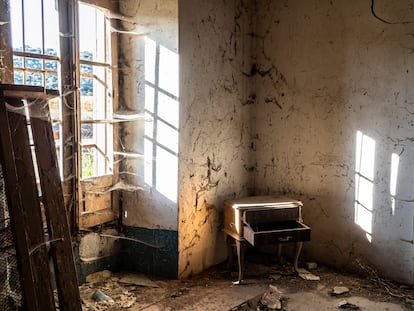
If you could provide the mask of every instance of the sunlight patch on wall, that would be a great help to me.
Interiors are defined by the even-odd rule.
[[[400,158],[398,154],[394,153],[393,153],[391,157],[391,166],[390,185],[391,205],[392,211],[392,215],[396,214],[395,213],[395,200],[397,185],[399,162]]]
[[[375,159],[375,140],[357,130],[356,139],[356,152],[355,175],[355,223],[359,225],[366,233],[367,240],[371,242],[372,238],[373,199],[373,190]]]
[[[154,188],[171,201],[177,203],[178,187],[178,150],[179,130],[178,71],[178,55],[174,52],[155,41],[149,38],[145,38],[145,115],[146,119],[144,145],[145,175],[144,179],[146,184]]]

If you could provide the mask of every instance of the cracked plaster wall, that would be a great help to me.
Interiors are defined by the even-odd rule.
[[[255,169],[255,191],[260,194],[282,193],[302,200],[304,221],[312,227],[312,240],[304,246],[305,256],[319,262],[350,269],[358,269],[357,261],[376,267],[382,275],[398,281],[413,283],[413,279],[414,143],[414,92],[412,86],[414,82],[414,10],[409,1],[374,1],[375,14],[393,24],[387,24],[374,17],[368,0],[294,1],[257,0],[255,40],[256,59],[254,69],[256,91],[254,141],[256,164]],[[355,224],[355,184],[356,134],[357,130],[375,140],[372,228],[372,242],[368,241],[362,228]],[[400,155],[397,183],[395,211],[393,215],[390,191],[391,153]]]
[[[312,241],[305,245],[303,256],[329,265],[356,270],[359,262],[372,265],[383,275],[402,282],[413,283],[413,179],[414,161],[412,108],[414,94],[410,87],[413,82],[413,52],[414,15],[408,1],[374,1],[375,13],[392,23],[387,24],[374,17],[371,11],[371,1],[271,1],[259,0],[255,2],[234,1],[224,2],[180,1],[181,101],[181,119],[179,223],[179,276],[187,276],[223,259],[225,253],[222,247],[221,226],[222,200],[228,197],[255,194],[285,194],[304,201],[303,217],[312,228]],[[375,140],[372,228],[372,242],[367,241],[365,232],[355,222],[355,159],[357,130]],[[400,154],[395,209],[393,214],[390,191],[391,153]]]
[[[236,0],[230,1],[189,1],[179,1],[180,27],[180,128],[179,187],[179,276],[184,277],[200,272],[208,267],[225,259],[226,253],[223,241],[223,199],[251,194],[252,189],[250,147],[251,117],[251,105],[252,101],[249,97],[251,88],[248,78],[240,73],[251,67],[250,51],[251,11],[252,2]]]
[[[302,200],[304,221],[312,227],[312,241],[305,245],[303,257],[339,267],[357,269],[356,260],[374,265],[381,274],[396,280],[413,283],[413,179],[414,163],[412,107],[414,94],[410,87],[413,81],[413,43],[414,24],[398,22],[414,20],[414,15],[407,1],[375,1],[376,14],[396,24],[386,24],[373,16],[369,1],[321,0],[305,1],[273,0],[193,1],[179,1],[180,50],[180,136],[178,224],[179,238],[179,277],[187,277],[223,260],[226,255],[222,234],[222,201],[227,198],[256,194],[286,194]],[[355,222],[355,142],[358,130],[376,141],[373,207],[372,242],[368,241],[365,233]],[[130,225],[176,229],[176,206],[163,206],[152,193],[138,192],[124,196],[123,205],[136,212],[126,221]],[[120,106],[133,111],[137,109],[141,99],[142,54],[138,37],[126,35],[121,38],[124,50],[121,54],[120,70],[124,74]],[[142,24],[124,26],[147,31],[145,27],[177,49],[177,36],[160,24],[161,19],[138,13],[144,8],[157,12],[167,2],[123,1],[120,9],[137,22],[142,18]],[[390,190],[390,161],[392,152],[400,155],[395,210],[392,214]],[[121,135],[134,152],[143,147],[135,139],[143,128],[131,126]],[[132,160],[124,167],[132,173],[140,167],[139,160]],[[171,21],[171,14],[163,14],[164,21]]]

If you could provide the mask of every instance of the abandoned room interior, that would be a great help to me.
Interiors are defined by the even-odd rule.
[[[413,0],[81,0],[0,0],[0,310],[335,310],[339,308],[367,310],[409,310],[414,308],[414,90],[414,4]]]

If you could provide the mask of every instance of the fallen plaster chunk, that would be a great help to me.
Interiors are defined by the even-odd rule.
[[[112,275],[111,271],[107,270],[102,270],[88,275],[86,278],[86,282],[89,283],[95,283],[104,281],[110,278]]]
[[[272,285],[269,285],[269,289],[263,294],[261,299],[260,302],[262,304],[268,308],[272,310],[278,310],[282,309],[283,292],[279,291],[277,287]]]
[[[313,274],[307,270],[302,268],[298,268],[298,271],[297,271],[300,277],[305,280],[315,281],[319,281],[320,279],[320,277]]]
[[[132,274],[127,274],[123,276],[119,279],[119,283],[121,284],[128,285],[134,285],[138,286],[147,287],[158,288],[159,286],[143,274],[131,273]]]
[[[359,306],[356,305],[348,302],[347,300],[343,300],[338,303],[337,308],[343,309],[347,309],[358,310],[360,309]]]
[[[334,296],[339,295],[341,295],[349,292],[350,291],[349,288],[341,286],[336,286],[338,287],[334,287],[330,293],[330,294]]]

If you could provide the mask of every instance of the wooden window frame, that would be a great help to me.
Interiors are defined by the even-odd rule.
[[[118,3],[110,0],[58,0],[59,27],[60,37],[60,53],[67,56],[60,59],[60,73],[62,109],[61,130],[62,139],[65,143],[61,146],[63,155],[62,160],[63,189],[65,202],[65,207],[68,212],[70,226],[72,233],[78,232],[80,229],[98,225],[116,219],[118,215],[119,196],[117,192],[111,192],[111,212],[105,211],[106,217],[99,216],[103,213],[97,213],[95,217],[90,217],[82,225],[81,216],[81,209],[85,208],[86,196],[85,191],[92,189],[90,183],[86,184],[81,180],[80,143],[80,94],[79,90],[80,86],[80,64],[84,62],[79,59],[78,46],[77,40],[78,36],[77,3],[81,2],[103,8],[116,13],[118,12]],[[45,60],[59,60],[59,58],[55,56],[22,52],[13,52],[11,41],[9,0],[0,0],[0,20],[9,22],[0,24],[0,47],[4,71],[0,71],[0,83],[6,83],[13,84],[13,54],[17,56],[41,58]],[[93,184],[99,183],[100,178],[104,187],[109,188],[118,181],[118,167],[114,162],[113,175],[94,178]],[[118,108],[118,74],[116,70],[112,70],[112,100],[113,112]],[[112,66],[116,66],[118,60],[117,45],[118,36],[115,32],[111,32]],[[113,149],[117,150],[116,140],[114,140]],[[87,64],[99,65],[93,61]],[[116,138],[115,123],[113,133]],[[111,20],[111,24],[115,22]]]

